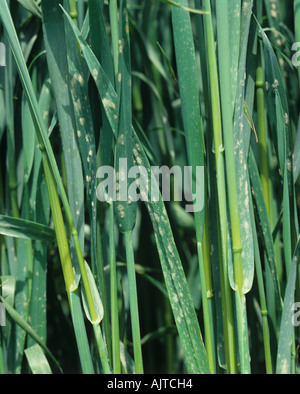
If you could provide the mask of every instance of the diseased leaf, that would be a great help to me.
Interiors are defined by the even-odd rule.
[[[38,223],[23,219],[18,219],[4,215],[0,215],[0,234],[18,238],[38,240],[43,241],[50,242],[55,239],[55,234],[54,230],[44,225]]]
[[[86,315],[88,319],[92,324],[96,325],[100,323],[102,321],[104,314],[102,302],[96,285],[94,277],[88,264],[85,262],[86,269],[91,290],[92,290],[92,294],[97,314],[97,319],[96,321],[92,321],[89,310],[85,292],[83,288],[82,292],[83,304]]]
[[[34,15],[38,17],[39,18],[41,18],[41,12],[40,8],[35,0],[18,0],[19,3],[26,9]]]
[[[208,365],[206,353],[202,339],[199,326],[192,299],[173,237],[167,214],[161,196],[158,201],[152,205],[150,202],[146,203],[153,225],[159,254],[167,288],[176,323],[189,370],[192,373],[210,373]],[[65,14],[75,33],[88,66],[93,76],[113,131],[117,135],[115,112],[118,107],[118,99],[116,93],[95,56],[93,54],[69,16]],[[148,174],[151,174],[150,166],[137,135],[133,129],[133,134],[134,158],[138,164],[144,166],[147,170]]]
[[[25,349],[25,354],[32,372],[34,374],[52,374],[52,372],[49,364],[41,348],[38,344],[37,344]]]
[[[299,261],[300,255],[300,237],[298,241],[294,256],[290,265],[290,271],[285,294],[281,319],[280,331],[279,338],[277,359],[276,366],[276,374],[291,374],[291,354],[293,343],[294,326],[293,325],[293,316],[294,312],[293,305],[295,300],[295,296],[296,280]]]
[[[64,24],[64,18],[59,5],[55,0],[42,1],[43,24],[43,28],[47,59],[52,88],[55,99],[61,136],[66,174],[68,197],[69,204],[72,216],[79,239],[82,251],[84,248],[84,209],[82,208],[84,204],[84,193],[82,163],[75,133],[77,129],[76,124],[73,104],[70,89],[70,81],[68,65],[66,39]],[[78,283],[79,277],[79,270],[74,246],[72,240],[71,245],[71,255],[76,271],[76,280]],[[81,123],[85,122],[84,118]]]

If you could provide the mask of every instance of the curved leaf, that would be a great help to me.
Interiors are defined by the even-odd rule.
[[[4,235],[18,238],[27,239],[38,240],[48,242],[55,240],[55,234],[54,230],[47,226],[34,222],[28,220],[15,218],[8,216],[0,215],[0,234]]]

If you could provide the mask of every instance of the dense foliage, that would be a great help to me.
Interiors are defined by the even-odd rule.
[[[0,326],[0,373],[184,373],[298,373],[299,324],[297,312],[300,292],[299,200],[300,144],[299,92],[300,64],[300,0],[61,0],[0,0],[0,41],[6,45],[6,67],[0,67],[0,299],[5,319]],[[115,166],[118,182],[121,178],[120,158],[127,159],[128,166],[142,165],[150,175],[152,166],[204,168],[202,176],[203,209],[192,213],[185,209],[188,198],[178,202],[180,178],[171,175],[171,201],[165,201],[160,194],[155,201],[133,201],[129,198],[121,204],[106,194],[106,201],[98,201],[99,167]],[[149,197],[155,185],[151,184],[144,193]],[[193,177],[193,192],[197,185]]]

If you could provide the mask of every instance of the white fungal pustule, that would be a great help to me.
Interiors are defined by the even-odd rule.
[[[75,101],[74,106],[76,111],[80,113],[82,111],[82,107],[80,99],[79,100],[79,97],[77,101]]]
[[[118,44],[119,42],[119,53],[122,54],[123,52],[123,41],[121,40],[119,40]]]
[[[95,80],[96,79],[98,78],[98,70],[96,69],[95,68],[92,72],[92,74]]]
[[[123,205],[121,204],[119,204],[117,208],[118,209],[120,218],[123,219],[125,218],[125,213],[124,209],[125,209]]]
[[[102,101],[103,105],[106,107],[108,107],[114,110],[116,109],[116,108],[115,104],[109,99],[105,98]]]
[[[121,204],[118,205],[118,210],[119,212],[124,211],[124,206]]]
[[[272,85],[273,90],[276,90],[277,89],[279,85],[279,81],[276,79],[275,79],[273,84]]]
[[[265,83],[266,92],[267,91],[268,93],[269,88],[269,84],[267,80]]]
[[[121,134],[118,139],[119,143],[123,146],[125,145],[125,138],[124,134]]]
[[[164,236],[164,232],[162,228],[159,227],[159,232],[162,237]]]
[[[78,74],[78,78],[77,79],[80,85],[83,85],[84,84],[84,80],[81,74]]]
[[[136,158],[136,161],[138,165],[142,165],[142,160],[138,155]]]
[[[168,246],[168,250],[172,257],[174,257],[174,253],[173,248],[170,244]]]
[[[284,114],[285,123],[286,127],[289,123],[289,117],[287,113]]]

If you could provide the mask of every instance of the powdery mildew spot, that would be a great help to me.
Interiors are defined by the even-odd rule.
[[[111,109],[115,110],[116,108],[115,104],[110,100],[106,98],[105,97],[102,101],[104,106],[107,107],[111,108]]]

